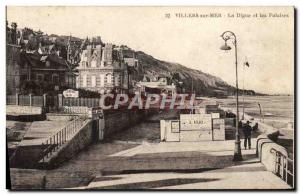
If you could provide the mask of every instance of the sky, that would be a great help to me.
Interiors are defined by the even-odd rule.
[[[234,32],[237,38],[237,43],[239,86],[242,87],[243,80],[245,88],[264,93],[278,93],[293,94],[294,88],[294,20],[292,7],[86,7],[9,7],[7,9],[7,21],[12,22],[17,22],[19,28],[28,27],[42,31],[48,34],[70,35],[82,38],[100,36],[105,43],[113,43],[119,45],[126,45],[137,51],[139,50],[151,55],[157,59],[179,63],[190,68],[194,68],[219,77],[231,85],[235,85],[235,61],[234,50],[222,51],[219,47],[225,43],[220,36],[226,29]],[[251,66],[243,69],[243,63],[247,60]],[[207,17],[215,13],[218,17]],[[231,41],[227,43],[234,49]],[[199,17],[183,17],[190,15]],[[240,17],[245,14],[249,17]]]

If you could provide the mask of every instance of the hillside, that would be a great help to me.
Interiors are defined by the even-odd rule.
[[[231,86],[221,79],[215,76],[202,72],[203,71],[187,68],[187,67],[177,63],[173,63],[159,60],[143,52],[139,51],[136,54],[140,64],[143,68],[143,73],[154,74],[158,75],[162,74],[166,76],[169,76],[175,73],[178,73],[178,80],[183,81],[183,87],[186,92],[191,92],[193,87],[197,95],[208,96],[221,97],[229,95],[235,95],[235,88]],[[246,90],[244,94],[253,95],[257,94],[252,90]],[[176,84],[176,80],[173,80]]]

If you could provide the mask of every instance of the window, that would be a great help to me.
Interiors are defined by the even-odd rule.
[[[107,74],[106,77],[106,82],[110,84],[112,83],[112,74]]]
[[[57,74],[53,74],[52,77],[52,82],[55,83],[59,83],[59,76]]]
[[[51,75],[47,74],[45,74],[44,77],[44,81],[49,82],[51,82]]]
[[[22,81],[20,82],[25,81],[27,80],[27,75],[21,75],[20,80]]]
[[[82,67],[86,68],[88,66],[88,62],[86,61],[82,61],[81,64],[82,62]]]
[[[93,68],[97,67],[96,60],[92,60],[94,61],[91,61],[91,67],[93,67]]]
[[[119,76],[120,84],[121,86],[123,83],[123,76],[121,75]]]
[[[42,74],[37,74],[36,76],[36,80],[40,82],[44,81],[44,75]]]
[[[117,75],[115,78],[115,86],[119,86],[120,82],[119,80],[119,76]]]
[[[50,67],[50,62],[48,61],[46,61],[45,64],[46,67]]]
[[[93,75],[91,77],[91,83],[92,87],[96,87],[96,77],[97,76]]]
[[[87,75],[83,75],[82,80],[82,86],[85,87],[87,86]]]

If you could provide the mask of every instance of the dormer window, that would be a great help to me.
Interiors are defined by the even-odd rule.
[[[97,61],[96,60],[92,60],[91,63],[91,67],[93,68],[97,67],[97,63],[96,65]]]

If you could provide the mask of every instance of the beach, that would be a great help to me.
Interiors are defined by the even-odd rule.
[[[274,129],[279,130],[280,134],[278,141],[279,144],[287,148],[290,154],[294,153],[293,152],[294,128],[294,96],[244,96],[244,102],[242,96],[239,96],[239,112],[243,114],[243,106],[244,108],[244,112],[249,115],[256,119],[258,119],[262,122],[271,126],[273,126]],[[220,106],[226,110],[226,108],[231,109],[236,107],[236,101],[235,96],[231,96],[223,99],[216,99]],[[261,112],[259,111],[261,107]]]

